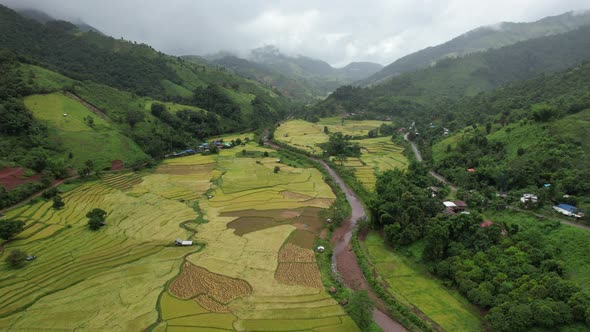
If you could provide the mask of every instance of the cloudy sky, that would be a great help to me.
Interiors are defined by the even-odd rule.
[[[271,0],[30,0],[0,0],[10,7],[27,7],[42,10],[54,17],[73,21],[81,20],[112,36],[149,44],[161,51],[175,55],[196,54],[211,54],[223,49],[245,55],[248,50],[265,45],[275,45],[287,54],[301,54],[322,59],[336,66],[341,66],[353,61],[372,61],[386,65],[400,57],[428,46],[440,44],[462,33],[482,25],[490,25],[502,21],[527,22],[573,10],[590,9],[589,0],[364,0],[358,1],[336,0],[287,0],[283,1]]]

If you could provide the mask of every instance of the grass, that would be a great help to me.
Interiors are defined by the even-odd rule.
[[[48,92],[58,91],[64,88],[64,87],[72,85],[75,81],[58,73],[48,70],[44,68],[33,65],[25,64],[21,64],[21,70],[23,73],[25,79],[32,79],[38,89]]]
[[[49,131],[49,139],[62,146],[65,151],[62,156],[65,160],[70,151],[73,155],[72,164],[76,167],[82,167],[86,160],[93,160],[98,169],[110,168],[112,160],[120,159],[129,164],[133,164],[148,157],[131,139],[122,134],[107,121],[98,116],[76,101],[60,93],[54,93],[46,95],[35,95],[24,98],[25,104],[33,113],[35,117],[47,124]],[[85,121],[86,117],[93,117],[94,127],[90,127]]]
[[[375,265],[377,273],[388,285],[388,291],[397,297],[415,306],[444,329],[448,331],[479,331],[483,330],[477,309],[458,293],[443,286],[443,284],[430,275],[425,268],[413,262],[399,253],[391,250],[386,247],[381,237],[376,232],[371,232],[362,244],[367,252],[371,261]]]

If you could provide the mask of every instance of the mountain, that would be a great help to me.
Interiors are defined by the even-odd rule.
[[[338,69],[338,72],[344,77],[349,80],[353,81],[358,81],[368,77],[376,73],[381,70],[383,66],[379,64],[370,62],[353,62],[343,67]]]
[[[460,57],[468,54],[507,46],[521,41],[568,32],[590,24],[590,11],[584,12],[570,12],[555,16],[547,17],[532,23],[517,23],[505,22],[492,26],[481,27],[468,32],[438,46],[430,47],[403,57],[384,68],[375,74],[359,82],[360,85],[368,85],[379,84],[400,74],[431,66],[435,64],[442,59]]]
[[[21,9],[17,11],[20,15],[36,21],[40,23],[44,24],[51,21],[57,20],[46,13],[35,9]]]
[[[325,115],[341,112],[372,113],[382,116],[403,116],[418,117],[418,113],[430,108],[439,109],[450,100],[455,100],[468,96],[474,96],[482,92],[492,90],[503,85],[566,69],[581,63],[590,58],[590,26],[585,26],[570,32],[523,41],[506,47],[475,53],[459,58],[449,58],[439,61],[434,66],[397,76],[383,84],[367,88],[353,87],[341,87],[329,97],[311,110],[310,114]]]
[[[35,9],[20,9],[16,12],[25,17],[36,21],[43,24],[57,20],[46,13]],[[102,34],[99,30],[86,23],[79,20],[73,23],[83,32],[87,32],[91,31]]]
[[[0,127],[0,167],[23,167],[40,179],[43,175],[45,187],[54,178],[66,178],[69,169],[83,170],[89,161],[98,169],[109,169],[112,161],[122,160],[128,167],[158,159],[169,153],[197,146],[206,138],[225,133],[250,130],[267,126],[284,117],[291,108],[289,100],[260,84],[203,62],[195,63],[161,53],[148,46],[110,37],[91,31],[85,32],[73,24],[65,21],[49,21],[43,24],[24,17],[0,5]],[[11,204],[41,188],[36,184],[7,192],[0,190],[0,204]]]
[[[354,62],[342,68],[335,68],[323,61],[304,56],[291,56],[281,53],[279,49],[273,46],[266,46],[251,51],[250,56],[245,59],[227,52],[221,52],[201,58],[196,56],[187,56],[183,58],[193,61],[202,61],[203,58],[213,64],[227,68],[238,74],[255,80],[277,91],[293,100],[305,103],[310,103],[322,98],[342,85],[348,84],[367,77],[375,73],[383,67],[378,64],[367,62]]]

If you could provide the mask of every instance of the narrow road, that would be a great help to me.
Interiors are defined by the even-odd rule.
[[[590,230],[590,226],[563,219],[545,215],[521,209],[517,207],[508,206],[509,209],[534,215],[541,218],[548,219],[552,219],[558,221],[563,224],[587,230]],[[449,181],[439,174],[433,171],[430,171],[429,174],[450,187],[453,196],[455,196],[457,191],[457,187],[451,184]],[[417,160],[421,162],[423,161],[423,159],[420,152],[417,148],[416,144],[408,139],[408,134],[404,135],[404,139],[409,142],[413,150]]]
[[[449,186],[450,187],[452,196],[456,196],[457,191],[457,187],[455,186],[451,183],[445,178],[441,175],[433,171],[429,171],[429,174],[433,177],[440,181],[444,184]],[[409,133],[404,134],[404,139],[408,142],[409,142],[415,155],[417,160],[420,162],[424,161],[423,160],[422,156],[415,143],[409,140],[408,137]]]
[[[356,221],[366,216],[366,212],[360,200],[355,194],[334,171],[323,160],[315,159],[318,162],[325,168],[345,194],[348,201],[351,207],[351,215],[332,235],[331,242],[334,249],[332,260],[332,268],[334,272],[338,272],[342,277],[344,285],[355,290],[366,290],[374,302],[373,319],[385,332],[407,331],[403,326],[393,319],[387,313],[387,305],[374,293],[373,293],[360,268],[351,245],[352,234],[356,225]]]

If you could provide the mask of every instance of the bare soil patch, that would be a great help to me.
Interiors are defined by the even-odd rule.
[[[120,170],[124,170],[125,169],[124,164],[125,163],[121,160],[113,160],[111,163],[111,170],[116,171]]]
[[[313,250],[315,241],[317,234],[310,231],[304,230],[295,230],[291,235],[287,241],[287,243],[291,243],[301,248]]]
[[[40,173],[29,177],[24,177],[24,169],[19,167],[14,168],[8,167],[0,170],[0,185],[4,186],[8,190],[12,190],[20,185],[32,182],[40,181],[41,177]]]
[[[317,236],[324,226],[324,223],[319,215],[321,208],[310,207],[286,210],[281,209],[269,210],[245,210],[222,213],[221,216],[238,217],[228,224],[228,228],[235,229],[234,233],[241,236],[253,232],[269,228],[286,224],[290,224],[295,226],[299,229],[311,232]]]

